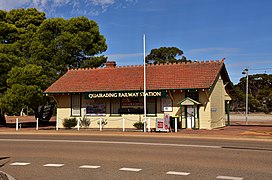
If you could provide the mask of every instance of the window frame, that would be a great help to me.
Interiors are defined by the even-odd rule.
[[[80,117],[82,113],[81,111],[82,101],[82,95],[80,94],[71,94],[71,117]],[[72,98],[76,96],[78,96],[79,100],[79,114],[76,114],[72,111],[74,111],[74,98]]]
[[[161,112],[173,112],[173,102],[172,98],[168,95],[165,97],[161,97],[160,100],[161,104],[160,105],[161,107],[160,108]],[[163,100],[168,100],[169,103],[171,100],[171,110],[165,111],[164,108],[165,106],[166,108],[165,104],[166,106],[166,101]]]
[[[110,116],[121,116],[121,114],[120,113],[114,114],[112,112],[112,101],[116,98],[111,98],[110,99]],[[119,99],[119,105],[118,112],[121,107],[122,107],[121,102],[121,98],[118,98],[117,97],[118,101]]]
[[[147,99],[147,103],[148,105],[148,100],[153,99],[154,99],[155,103],[154,102],[155,112],[156,113],[152,114],[148,113],[148,109],[147,107],[147,112],[146,116],[149,117],[157,117],[157,104],[158,98],[157,97],[155,98],[147,98],[146,101]]]
[[[105,108],[105,112],[100,114],[87,114],[87,109],[86,102],[84,102],[84,104],[85,114],[83,115],[90,116],[106,116],[107,114],[107,100],[103,98],[99,99],[85,99],[85,101],[93,101],[95,102],[91,104],[96,104],[94,103],[99,104],[104,104]],[[102,103],[100,103],[94,101],[99,101],[100,100],[104,102]]]

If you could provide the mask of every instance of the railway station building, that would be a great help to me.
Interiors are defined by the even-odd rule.
[[[186,63],[173,63],[153,65],[146,65],[146,116],[149,120],[149,127],[155,128],[157,118],[162,118],[168,115],[171,119],[178,118],[178,129],[211,129],[225,126],[227,109],[233,92],[233,88],[223,60],[219,61],[206,61]],[[102,118],[107,120],[107,125],[103,128],[133,128],[134,123],[144,120],[144,65],[121,66],[117,66],[115,61],[108,61],[104,68],[87,69],[70,69],[43,93],[54,98],[57,104],[57,114],[56,118],[58,128],[63,128],[62,121],[66,118],[74,117],[79,118],[88,117],[91,121],[89,128],[98,128],[97,120]]]

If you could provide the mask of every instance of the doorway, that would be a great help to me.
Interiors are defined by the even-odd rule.
[[[195,128],[195,122],[196,116],[195,118],[196,107],[192,106],[187,106],[186,119],[187,128],[191,129]]]
[[[186,98],[180,102],[179,101],[180,106],[180,110],[181,124],[182,127],[181,128],[195,129],[199,129],[199,123],[200,125],[199,118],[199,107],[200,103],[188,97]]]

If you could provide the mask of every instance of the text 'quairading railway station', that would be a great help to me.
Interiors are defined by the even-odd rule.
[[[178,128],[201,129],[210,129],[225,126],[227,108],[233,92],[233,88],[231,83],[223,60],[219,61],[214,61],[152,65],[146,65],[146,115],[149,120],[149,127],[154,128],[156,123],[156,118],[163,118],[166,114],[173,118],[178,118]],[[44,93],[54,98],[57,104],[57,124],[59,128],[63,128],[62,123],[65,118],[75,117],[80,118],[87,117],[94,121],[101,118],[106,119],[108,123],[104,128],[122,128],[123,125],[126,128],[133,128],[133,124],[139,121],[143,121],[144,113],[144,66],[124,66],[118,67],[114,61],[106,62],[105,68],[87,69],[71,69],[48,88]],[[97,122],[90,124],[89,128],[98,128]]]

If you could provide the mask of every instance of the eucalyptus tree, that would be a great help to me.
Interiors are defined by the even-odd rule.
[[[249,111],[254,112],[263,112],[267,113],[272,112],[272,75],[270,74],[254,74],[248,76],[248,85]],[[240,109],[245,107],[246,86],[246,78],[244,77],[242,78],[241,78],[238,84],[234,86],[237,96],[234,100],[233,104],[233,108],[240,108]]]
[[[146,63],[153,64],[168,63],[185,62],[190,61],[191,60],[187,60],[185,56],[181,56],[183,55],[183,51],[176,47],[161,47],[157,49],[157,48],[151,50],[150,55],[149,53],[146,57]],[[180,59],[177,58],[181,57],[180,58]]]
[[[36,111],[38,105],[43,104],[44,99],[42,93],[47,87],[67,71],[67,68],[94,67],[102,66],[108,59],[100,54],[107,50],[106,38],[100,33],[98,23],[85,17],[80,17],[72,18],[67,20],[62,18],[54,18],[46,19],[45,12],[40,12],[34,8],[28,9],[16,9],[9,11],[0,10],[0,103],[1,115],[5,112],[14,114],[18,113],[19,109],[27,106]]]

